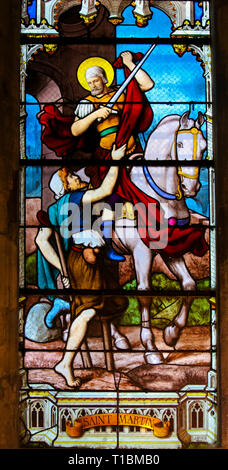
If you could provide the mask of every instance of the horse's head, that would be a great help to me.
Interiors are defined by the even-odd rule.
[[[189,112],[185,112],[180,119],[180,125],[175,134],[175,136],[173,148],[174,158],[180,162],[183,161],[196,161],[201,159],[206,148],[206,141],[200,129],[204,122],[203,114],[199,112],[197,120],[189,119]],[[185,197],[194,197],[200,188],[199,175],[199,168],[194,166],[178,166],[178,174],[180,178],[182,191]]]

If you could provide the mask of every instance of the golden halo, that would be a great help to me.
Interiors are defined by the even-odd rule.
[[[92,57],[83,61],[79,66],[77,70],[77,78],[81,86],[85,89],[90,91],[89,85],[88,84],[85,78],[85,74],[87,69],[94,66],[98,66],[103,68],[105,70],[108,82],[107,84],[108,88],[112,83],[114,79],[114,70],[112,66],[106,59],[99,57]]]

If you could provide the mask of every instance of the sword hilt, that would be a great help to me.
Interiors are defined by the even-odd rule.
[[[108,104],[104,106],[105,105],[100,105],[100,108],[108,107],[108,108],[112,109],[112,115],[113,114],[118,114],[118,111],[114,109],[113,110],[112,108],[114,104],[115,103],[108,103]],[[98,118],[97,120],[98,122],[102,122],[103,120],[102,118]]]

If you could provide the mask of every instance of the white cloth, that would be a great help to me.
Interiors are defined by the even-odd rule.
[[[80,101],[76,108],[74,114],[75,112],[76,117],[77,117],[80,119],[82,119],[92,113],[95,109],[93,103],[92,103],[88,100],[84,99]]]
[[[54,192],[56,201],[57,200],[60,199],[65,193],[64,185],[59,175],[59,170],[52,175],[50,182],[49,183],[50,190]],[[79,176],[82,181],[85,182],[89,183],[90,182],[90,178],[85,174],[85,168],[83,168],[79,170],[74,172],[74,174]]]
[[[73,240],[74,244],[79,245],[84,245],[82,246],[93,248],[105,246],[105,242],[101,235],[97,231],[93,230],[86,230],[79,232],[72,235]]]
[[[63,183],[58,173],[59,170],[53,174],[49,184],[50,189],[55,193],[55,199],[57,200],[62,197],[65,193],[65,191]]]

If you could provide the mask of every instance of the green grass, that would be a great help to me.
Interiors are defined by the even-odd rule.
[[[181,307],[182,299],[178,297],[180,295],[181,287],[180,283],[174,280],[170,280],[164,273],[153,273],[151,279],[151,286],[158,291],[158,295],[152,297],[151,304],[151,326],[163,329],[169,324],[178,313]],[[210,304],[207,298],[194,298],[190,309],[187,326],[192,326],[209,325],[210,321]],[[140,305],[137,297],[131,296],[129,299],[129,305],[121,319],[120,324],[124,326],[129,325],[139,325],[141,322]],[[36,252],[26,257],[26,285],[37,285],[37,257]],[[209,279],[204,279],[197,281],[197,288],[199,291],[209,289]],[[137,286],[136,280],[125,284],[123,288],[125,291],[132,290],[136,290]],[[170,297],[165,295],[165,290],[177,291],[177,296]]]
[[[151,315],[151,322],[152,326],[162,329],[168,325],[178,313],[182,303],[182,298],[176,297],[165,296],[165,291],[160,295],[160,290],[177,290],[177,296],[180,294],[181,287],[179,282],[171,280],[165,275],[156,273],[152,275],[151,283],[154,289],[159,291],[159,295],[151,298],[151,307],[150,311]],[[210,302],[205,298],[194,298],[190,309],[187,326],[204,325],[208,325],[210,322]],[[129,299],[129,305],[121,319],[120,325],[139,325],[141,321],[140,306],[138,299],[131,296]],[[197,289],[201,290],[209,288],[209,279],[204,279],[197,282]],[[131,282],[126,284],[123,288],[125,290],[131,290],[136,288],[136,279]]]
[[[156,289],[160,290],[164,289],[165,290],[175,290],[180,291],[181,289],[181,285],[179,281],[174,280],[170,280],[165,274],[161,273],[153,273],[151,277],[151,287],[156,290]],[[204,279],[196,281],[198,291],[199,290],[202,290],[210,288],[209,279],[207,278]],[[126,283],[123,287],[124,290],[127,290],[136,289],[137,285],[136,280]]]
[[[37,253],[35,252],[32,254],[27,256],[26,259],[25,269],[26,273],[26,285],[37,285]]]
[[[189,445],[188,449],[211,449],[216,448],[216,447],[208,443],[202,442],[194,442]]]

